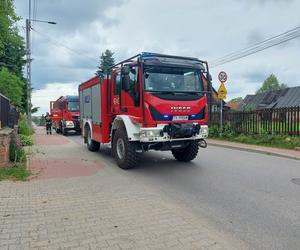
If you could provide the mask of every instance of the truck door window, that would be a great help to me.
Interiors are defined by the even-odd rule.
[[[132,67],[132,68],[129,75],[130,77],[130,88],[129,93],[131,97],[132,95],[133,101],[134,99],[134,104],[135,106],[139,106],[139,83],[138,78],[139,80],[138,73],[138,68],[136,67]]]
[[[118,72],[117,74],[116,72],[115,79],[115,84],[114,93],[115,95],[119,95],[120,93],[121,80],[120,76],[120,72]]]

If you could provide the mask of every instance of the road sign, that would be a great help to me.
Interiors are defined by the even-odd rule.
[[[222,82],[218,90],[218,98],[222,100],[226,98],[227,92],[227,90],[223,82]]]
[[[221,83],[225,83],[227,80],[227,76],[226,72],[222,71],[218,74],[218,78]]]

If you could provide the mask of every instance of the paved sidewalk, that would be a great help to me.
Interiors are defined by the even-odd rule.
[[[287,149],[283,149],[270,147],[254,145],[240,143],[227,141],[223,140],[209,139],[207,141],[209,145],[219,146],[229,148],[242,150],[247,151],[260,153],[277,156],[284,157],[292,159],[300,160],[300,151]]]
[[[60,135],[45,136],[42,130],[38,127],[36,138],[37,145],[33,147],[33,153],[30,165],[36,177],[27,182],[14,182],[8,181],[0,182],[0,249],[123,249],[220,249],[243,249],[244,247],[226,235],[220,233],[213,228],[202,218],[183,205],[168,198],[157,188],[138,182],[133,182],[128,176],[130,172],[124,171],[104,161],[99,161],[99,154],[89,152],[83,147]]]

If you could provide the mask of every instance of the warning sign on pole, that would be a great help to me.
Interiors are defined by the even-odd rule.
[[[226,99],[227,91],[227,90],[223,82],[222,82],[218,90],[218,99],[222,99],[220,100]]]

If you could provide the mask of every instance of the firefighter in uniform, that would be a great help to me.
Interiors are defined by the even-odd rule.
[[[52,123],[50,114],[47,112],[45,117],[46,125],[46,130],[47,134],[51,134],[50,135],[52,134],[51,128],[52,130]]]

